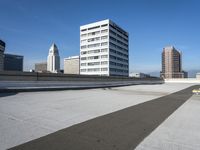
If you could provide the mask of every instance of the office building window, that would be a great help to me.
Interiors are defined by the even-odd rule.
[[[101,33],[107,33],[108,31],[108,29],[104,29],[106,30],[101,30]]]
[[[87,29],[90,30],[100,28],[100,26],[97,26],[93,27]]]
[[[86,34],[81,34],[81,37],[86,37],[88,35]]]
[[[85,42],[87,40],[85,39],[80,41],[82,42],[81,43]]]
[[[109,25],[108,24],[105,24],[101,25],[101,27],[105,27]]]
[[[86,69],[81,69],[81,72],[86,72]]]
[[[100,71],[100,68],[92,68],[88,69],[88,72],[95,72]]]
[[[107,68],[101,68],[101,71],[107,71],[109,69]]]
[[[84,49],[88,46],[84,45],[80,47],[82,48],[80,49]]]
[[[86,66],[86,63],[81,63],[81,66]]]
[[[98,31],[94,32],[88,33],[88,36],[96,35],[100,33],[100,31]]]
[[[81,54],[83,55],[87,54],[87,51],[82,51]]]
[[[102,55],[101,58],[108,58],[108,55]]]
[[[108,63],[108,61],[103,61],[102,60],[101,65],[107,65]]]
[[[87,31],[87,29],[83,29],[81,30],[82,32]]]
[[[81,60],[86,60],[88,58],[84,57],[81,57]]]
[[[92,38],[88,39],[88,42],[96,41],[100,40],[100,37],[95,37],[97,38]]]
[[[92,50],[88,51],[88,54],[97,53],[101,52],[100,51],[100,49],[96,49],[98,50]]]
[[[105,49],[101,49],[101,52],[107,52],[108,50],[106,47]]]
[[[89,64],[88,62],[88,66],[100,65],[100,62],[90,62]]]
[[[108,36],[103,36],[102,35],[101,40],[104,40],[108,38]]]
[[[107,42],[103,42],[102,44],[101,42],[101,46],[105,46],[109,44]]]
[[[98,44],[92,44],[88,45],[88,48],[96,47],[100,46],[100,43],[96,43]]]
[[[89,59],[87,60],[99,59],[99,56],[91,56],[87,58]]]

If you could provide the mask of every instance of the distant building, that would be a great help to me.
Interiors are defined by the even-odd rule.
[[[67,74],[80,74],[80,57],[78,56],[74,56],[66,58],[64,60],[64,73]]]
[[[6,47],[5,41],[4,43],[1,39],[0,41],[0,71],[3,71],[4,69],[4,57],[5,45]]]
[[[10,54],[4,54],[4,70],[7,71],[23,71],[23,56]]]
[[[36,63],[35,66],[35,72],[47,72],[47,62],[43,62],[39,63]]]
[[[184,71],[182,71],[184,76],[182,77],[184,78],[188,78],[188,72]]]
[[[197,73],[196,76],[197,79],[200,79],[200,73]]]
[[[150,76],[150,74],[140,73],[131,73],[130,72],[129,77],[142,78],[149,78]]]
[[[87,75],[91,75],[112,76],[128,76],[129,74],[129,34],[123,29],[113,22],[109,19],[101,21],[81,26],[80,29],[80,74]]]
[[[58,49],[56,45],[54,44],[50,47],[49,52],[49,54],[47,60],[47,71],[54,73],[56,73],[60,72],[60,58]]]
[[[185,77],[187,73],[182,71],[182,54],[172,46],[168,46],[170,47],[166,47],[163,49],[162,56],[162,66],[161,77],[166,78],[183,78]]]

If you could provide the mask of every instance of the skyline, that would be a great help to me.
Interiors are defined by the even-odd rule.
[[[161,71],[161,54],[164,47],[170,45],[174,46],[183,53],[183,70],[187,71],[194,69],[198,70],[200,67],[197,63],[200,57],[200,53],[198,49],[200,41],[199,37],[200,33],[198,16],[200,13],[200,3],[196,0],[189,1],[185,0],[166,1],[162,0],[153,0],[150,2],[146,0],[141,0],[127,1],[121,5],[120,1],[113,3],[114,1],[107,2],[103,0],[100,5],[96,6],[97,2],[89,0],[83,2],[79,0],[66,2],[62,0],[58,3],[54,0],[43,2],[37,0],[28,2],[23,0],[17,2],[13,0],[0,0],[3,7],[0,11],[1,22],[0,27],[1,39],[6,42],[7,46],[5,52],[23,55],[25,59],[24,66],[25,70],[33,69],[35,63],[45,61],[47,57],[49,48],[54,41],[57,45],[60,53],[62,69],[64,58],[74,55],[79,55],[80,49],[80,26],[83,25],[106,19],[111,19],[127,31],[129,32],[129,54],[130,66],[129,68],[130,72],[142,72],[146,73],[156,71]]]

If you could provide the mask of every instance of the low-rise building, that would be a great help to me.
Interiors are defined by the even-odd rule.
[[[150,77],[150,74],[140,73],[130,73],[129,75],[130,77],[141,78],[146,78]]]
[[[196,78],[199,79],[200,79],[200,72],[196,74]]]
[[[188,72],[184,71],[182,71],[183,75],[183,78],[188,78]]]
[[[70,56],[72,57],[65,58],[64,61],[64,73],[67,74],[80,74],[80,57],[78,56]]]
[[[43,62],[39,63],[36,63],[35,66],[35,72],[47,72],[47,62]]]

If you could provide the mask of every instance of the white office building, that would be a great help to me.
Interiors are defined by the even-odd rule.
[[[101,21],[81,26],[80,29],[80,74],[85,75],[92,75],[113,76],[128,76],[129,74],[129,37],[128,33],[113,22],[109,19]]]
[[[58,49],[56,45],[57,44],[52,44],[52,45],[49,50],[49,54],[47,58],[47,71],[51,72],[52,73],[56,73],[60,72],[60,58]]]

